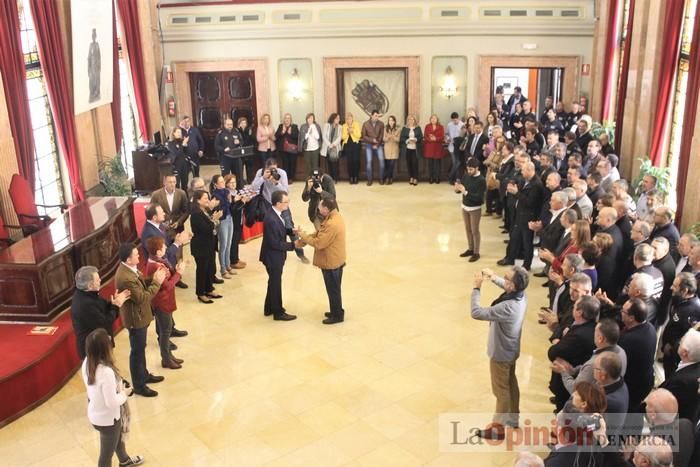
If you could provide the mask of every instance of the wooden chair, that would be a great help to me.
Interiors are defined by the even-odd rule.
[[[19,174],[13,174],[9,189],[9,193],[22,230],[25,236],[44,228],[52,221],[52,217],[45,215],[39,215],[37,207],[50,208],[60,208],[62,212],[67,209],[67,205],[63,204],[57,205],[39,205],[35,203],[33,192],[27,180]]]

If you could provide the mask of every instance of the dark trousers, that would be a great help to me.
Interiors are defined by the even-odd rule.
[[[486,191],[486,213],[493,212],[499,215],[502,213],[502,208],[500,196],[498,189],[494,189]]]
[[[233,236],[232,237],[230,252],[230,264],[233,265],[239,262],[239,247],[241,239],[242,233],[242,225],[234,224]]]
[[[264,308],[265,315],[281,315],[285,311],[282,304],[282,281],[283,265],[278,266],[266,266],[266,270],[268,275],[268,280]]]
[[[147,327],[136,329],[129,329],[130,352],[129,361],[131,377],[135,389],[143,389],[147,383],[148,372],[146,364],[145,350],[147,342],[147,335],[148,325]]]
[[[515,223],[510,233],[510,239],[507,250],[507,256],[510,261],[514,261],[522,255],[523,261],[523,267],[529,268],[531,265],[533,257],[533,245],[534,233],[528,228]]]
[[[342,301],[341,288],[344,265],[336,269],[322,269],[322,273],[326,290],[328,296],[331,318],[344,319],[344,310],[342,306]]]
[[[441,159],[429,159],[429,173],[431,181],[440,181]]]
[[[236,175],[238,181],[242,181],[242,164],[241,159],[235,159],[230,157],[222,156],[221,155],[220,160],[221,175],[224,176],[232,173]]]
[[[396,165],[397,159],[385,159],[385,172],[384,174],[386,179],[393,179],[395,167]]]
[[[170,338],[173,327],[172,313],[156,310],[154,312],[158,334],[158,340],[162,361],[170,361]]]
[[[289,183],[293,181],[295,177],[297,163],[298,153],[291,153],[280,151],[281,156],[284,169],[287,173]]]
[[[464,172],[463,164],[461,160],[461,153],[456,149],[450,154],[451,158],[451,167],[448,176],[449,183],[453,183],[459,179],[461,173],[462,175]]]
[[[173,170],[174,174],[176,177],[176,186],[181,189],[187,192],[188,188],[188,184],[189,170]]]
[[[339,159],[333,159],[329,157],[326,157],[327,171],[330,175],[333,180],[337,182],[339,178]]]
[[[355,142],[349,142],[343,147],[343,153],[347,160],[347,167],[348,173],[350,178],[358,178],[360,170],[360,144]]]
[[[192,157],[194,164],[192,164],[192,169],[193,177],[199,177],[200,175],[200,168],[199,161],[198,163],[199,157],[196,155]]]
[[[204,254],[198,254],[194,255],[196,265],[196,269],[195,273],[196,277],[196,296],[203,296],[213,291],[213,279],[215,272],[215,257],[213,253],[209,252]]]
[[[102,426],[92,425],[100,434],[100,452],[98,462],[98,467],[112,467],[112,458],[116,452],[119,463],[126,462],[129,458],[122,438],[121,425],[121,420],[115,420],[113,425],[109,426]]]
[[[418,177],[418,158],[417,153],[415,149],[406,149],[407,165],[410,178],[417,179]]]
[[[261,166],[262,167],[264,168],[266,163],[269,158],[273,157],[273,154],[271,150],[266,150],[268,151],[256,151],[258,155]]]

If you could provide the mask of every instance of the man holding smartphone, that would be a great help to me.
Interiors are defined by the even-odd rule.
[[[525,293],[529,280],[528,273],[523,267],[513,266],[506,273],[504,278],[496,277],[490,269],[485,269],[475,275],[471,303],[471,317],[477,320],[490,321],[487,351],[490,360],[490,370],[492,391],[496,399],[496,412],[491,423],[483,430],[479,430],[479,436],[486,439],[505,439],[505,425],[517,428],[519,423],[519,389],[515,371],[516,363],[520,353],[520,341],[523,323],[527,307],[527,300]],[[488,307],[480,307],[480,289],[484,280],[490,280],[505,291]]]

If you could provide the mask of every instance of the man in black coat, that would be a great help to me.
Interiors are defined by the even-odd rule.
[[[690,420],[695,424],[698,420],[698,410],[700,407],[700,397],[698,397],[698,380],[700,377],[700,332],[694,329],[690,329],[681,340],[678,351],[681,360],[675,372],[670,375],[666,375],[666,380],[662,383],[660,387],[668,390],[675,396],[678,402],[678,410],[679,418],[686,418]]]
[[[669,241],[670,247],[670,253],[676,262],[680,256],[677,249],[680,238],[679,232],[673,221],[673,215],[671,209],[665,206],[659,206],[654,211],[654,227],[650,237],[652,239],[659,237],[664,237]]]
[[[663,353],[663,364],[665,373],[667,377],[675,372],[680,361],[679,345],[684,335],[700,321],[700,300],[697,296],[697,282],[691,273],[680,273],[674,280],[672,287],[673,294],[669,310],[670,318],[663,332],[661,339],[661,346]]]
[[[204,155],[205,143],[199,128],[191,126],[191,120],[189,116],[184,116],[180,122],[180,126],[183,138],[189,137],[186,151],[192,162],[193,177],[199,177],[200,160]]]
[[[622,253],[624,240],[619,228],[616,224],[617,218],[617,211],[611,207],[606,207],[600,210],[596,222],[599,227],[598,232],[607,233],[612,237],[613,243],[609,250],[605,256],[610,262],[611,270],[605,270],[604,277],[601,277],[600,270],[598,279],[599,283],[608,296],[614,300],[618,293],[625,278],[621,276],[622,267],[620,267],[623,258]]]
[[[533,257],[533,241],[534,233],[529,227],[529,222],[537,220],[544,196],[544,187],[536,174],[534,163],[528,161],[522,165],[523,182],[521,186],[513,183],[509,184],[507,189],[515,198],[515,221],[512,227],[506,257],[499,261],[498,265],[512,265],[522,252],[524,261],[523,266],[526,270],[530,270]]]
[[[595,347],[594,340],[594,332],[599,309],[599,302],[595,297],[584,296],[577,301],[574,307],[574,322],[561,339],[548,349],[548,358],[552,362],[558,359],[568,361],[573,367],[581,365],[590,358]],[[549,385],[550,390],[554,395],[557,412],[563,408],[570,395],[563,384],[561,377],[558,373],[552,372]]]
[[[110,336],[114,346],[113,333],[113,323],[119,315],[119,308],[130,295],[129,290],[117,291],[111,298],[110,302],[99,296],[101,281],[97,268],[93,266],[84,266],[77,271],[75,277],[75,284],[76,288],[71,302],[71,316],[73,328],[76,335],[77,350],[81,360],[85,358],[85,342],[88,335],[93,331],[100,328],[105,329]]]
[[[484,146],[489,144],[488,135],[483,132],[483,125],[480,121],[474,124],[474,133],[468,137],[466,148],[466,154],[465,161],[472,157],[476,158],[479,162],[483,173],[485,173],[484,166],[483,164],[485,159],[484,154]]]
[[[289,208],[289,198],[286,191],[278,190],[271,193],[271,202],[272,206],[265,215],[263,239],[259,259],[265,265],[268,276],[268,281],[264,309],[264,316],[273,315],[274,320],[289,321],[296,319],[295,315],[287,314],[282,302],[282,274],[288,251],[294,251],[294,243],[287,241],[288,234],[285,222],[281,213]]]
[[[672,293],[671,288],[676,275],[676,265],[670,254],[670,245],[667,239],[663,237],[657,237],[652,241],[651,245],[654,250],[654,260],[652,264],[655,267],[661,272],[664,282],[664,287],[659,302],[660,307],[665,310],[669,305]]]

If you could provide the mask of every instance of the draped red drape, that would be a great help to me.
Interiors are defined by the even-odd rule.
[[[602,100],[601,106],[602,112],[602,121],[609,120],[611,108],[613,89],[617,85],[615,59],[618,45],[621,4],[621,0],[610,0],[610,9],[608,13],[609,20],[606,35],[606,42],[604,62]]]
[[[662,159],[665,148],[666,136],[670,121],[670,111],[673,106],[672,94],[675,83],[680,50],[680,39],[682,31],[683,16],[685,4],[684,0],[669,0],[665,5],[666,14],[665,14],[662,44],[663,51],[659,74],[657,106],[654,110],[656,118],[652,132],[651,150],[649,156],[653,165],[658,166]]]
[[[119,58],[119,49],[117,25],[116,10],[113,2],[112,4],[113,22],[113,99],[111,105],[111,109],[116,149],[117,153],[120,151],[123,137],[121,110],[120,77]]]
[[[72,84],[66,77],[70,76],[63,49],[64,43],[62,39],[59,18],[58,6],[56,2],[40,0],[30,0],[30,4],[36,32],[39,53],[46,86],[52,110],[58,145],[63,156],[68,173],[73,200],[76,202],[84,199],[84,193],[80,180],[79,153],[74,115]]]
[[[682,131],[685,143],[680,146],[678,177],[676,185],[677,201],[677,208],[675,221],[678,226],[681,225],[686,187],[688,176],[688,170],[690,158],[691,142],[694,135],[694,130],[696,122],[697,108],[699,99],[697,90],[700,89],[700,11],[698,11],[695,16],[693,35],[691,42],[684,119]]]
[[[0,1],[0,56],[0,70],[2,74],[3,88],[7,106],[11,133],[14,140],[16,154],[19,170],[19,174],[25,178],[34,190],[35,184],[34,151],[34,144],[32,126],[26,84],[26,73],[22,50],[18,10],[16,1]]]
[[[622,154],[621,148],[622,144],[622,131],[624,120],[625,101],[627,92],[632,38],[634,22],[635,0],[630,0],[628,10],[628,17],[625,36],[626,38],[624,45],[623,56],[618,85],[617,103],[616,108],[615,147],[618,155]]]
[[[139,23],[138,16],[138,9],[137,0],[116,0],[123,29],[123,37],[129,57],[129,63],[135,100],[139,116],[138,121],[142,139],[145,141],[149,140],[150,130],[148,122],[149,118],[148,102],[143,62],[143,57]]]

